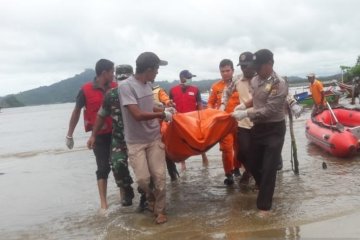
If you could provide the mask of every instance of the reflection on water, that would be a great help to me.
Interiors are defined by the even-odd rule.
[[[202,167],[200,155],[187,160],[188,169],[176,183],[168,180],[167,193],[169,222],[160,226],[155,225],[149,212],[137,213],[138,194],[135,198],[134,206],[121,208],[119,194],[111,176],[109,183],[109,198],[110,208],[107,216],[100,216],[97,211],[99,205],[95,177],[95,161],[92,153],[85,148],[86,136],[82,130],[82,125],[78,126],[75,139],[75,150],[71,151],[66,150],[64,144],[64,136],[73,104],[61,104],[56,105],[35,107],[12,110],[11,114],[6,115],[6,108],[1,114],[1,130],[11,134],[8,139],[19,144],[10,148],[2,148],[0,156],[0,188],[2,192],[0,196],[0,211],[2,215],[0,222],[1,239],[155,239],[195,239],[231,239],[265,237],[297,239],[303,237],[302,226],[347,215],[360,209],[360,170],[359,155],[349,159],[339,159],[332,156],[306,141],[304,125],[309,113],[294,122],[298,153],[300,175],[296,176],[291,170],[290,155],[290,139],[288,131],[283,151],[284,169],[278,172],[272,214],[267,218],[258,217],[256,209],[256,193],[253,189],[253,182],[248,186],[241,186],[237,184],[230,188],[223,185],[224,175],[218,145],[211,149],[207,154],[211,165],[207,168]],[[34,131],[24,126],[18,128],[19,116],[24,110],[27,114],[30,126],[43,118],[48,120],[33,139]],[[1,138],[0,146],[9,146],[8,141]],[[327,165],[327,169],[321,168],[324,161]],[[2,119],[12,119],[10,123]]]

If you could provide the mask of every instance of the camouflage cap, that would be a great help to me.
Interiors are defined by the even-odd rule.
[[[123,80],[127,78],[131,75],[133,74],[133,69],[131,65],[123,64],[124,65],[120,65],[116,66],[116,79],[119,80]]]

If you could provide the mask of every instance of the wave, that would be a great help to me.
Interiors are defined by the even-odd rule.
[[[40,155],[56,155],[65,154],[73,152],[81,152],[79,151],[89,150],[85,147],[81,147],[74,149],[70,150],[62,148],[51,149],[47,149],[28,151],[12,153],[0,154],[0,159],[13,158],[28,158]]]

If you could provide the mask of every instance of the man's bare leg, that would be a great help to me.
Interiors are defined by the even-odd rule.
[[[205,152],[201,154],[202,158],[202,162],[204,167],[208,167],[209,164],[208,159]]]
[[[186,171],[186,165],[185,161],[181,161],[180,164],[181,162],[181,170],[182,172]]]
[[[97,181],[99,193],[100,197],[101,209],[108,209],[107,198],[106,200],[107,190],[107,179],[100,179]]]

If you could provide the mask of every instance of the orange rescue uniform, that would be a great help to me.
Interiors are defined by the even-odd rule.
[[[230,133],[220,140],[220,149],[222,152],[222,158],[225,175],[232,174],[233,170],[240,167],[240,163],[237,160],[235,154],[237,150],[235,138],[235,133]],[[223,91],[226,85],[225,80],[220,80],[212,85],[210,95],[208,101],[208,108],[219,109],[221,102]],[[240,104],[238,91],[234,91],[230,97],[225,109],[225,112],[229,113],[233,112],[235,107]]]
[[[158,86],[154,86],[156,87],[153,87],[154,101],[159,104],[165,104],[163,105],[168,106],[171,100],[170,99],[165,90]]]
[[[323,89],[323,85],[319,80],[315,80],[314,83],[309,86],[311,94],[315,104],[318,105],[325,105],[325,96],[322,103],[321,101],[322,95],[324,90]]]

